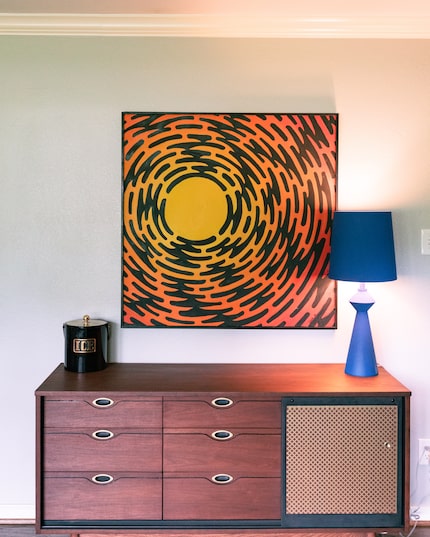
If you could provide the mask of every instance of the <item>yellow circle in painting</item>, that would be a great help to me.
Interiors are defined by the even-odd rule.
[[[227,216],[227,203],[225,194],[217,184],[209,179],[197,178],[189,178],[178,183],[166,197],[165,216],[168,225],[175,235],[191,240],[203,240],[217,234],[225,221]]]

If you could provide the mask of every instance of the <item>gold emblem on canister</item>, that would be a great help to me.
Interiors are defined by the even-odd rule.
[[[76,338],[74,339],[73,340],[73,352],[79,354],[81,354],[92,353],[96,351],[96,339],[94,338],[88,338],[82,339]]]

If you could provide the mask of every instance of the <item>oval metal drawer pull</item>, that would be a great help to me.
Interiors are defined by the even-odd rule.
[[[108,398],[96,398],[92,403],[94,406],[102,408],[108,407],[113,405],[114,403],[114,401],[112,399]]]
[[[230,399],[225,397],[220,397],[213,399],[211,402],[212,405],[219,408],[223,408],[231,406],[233,403],[234,402]]]
[[[94,476],[93,475],[92,480],[93,482],[99,484],[107,484],[113,481],[113,477],[111,475],[105,474],[98,474]]]
[[[98,430],[92,433],[92,437],[99,440],[106,440],[110,439],[114,437],[114,433],[108,430]]]
[[[215,483],[220,484],[225,484],[229,483],[233,481],[233,477],[231,475],[227,474],[217,474],[213,476],[212,476],[211,480]]]
[[[216,430],[218,431],[214,431],[211,435],[212,438],[216,440],[221,440],[221,441],[230,439],[233,437],[233,433],[229,431],[225,430]]]

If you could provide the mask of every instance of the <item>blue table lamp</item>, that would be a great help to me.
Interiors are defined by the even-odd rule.
[[[397,280],[392,220],[391,212],[349,211],[335,211],[332,229],[329,277],[336,280],[353,281],[360,283],[358,291],[349,301],[356,310],[356,316],[345,368],[345,373],[355,376],[368,377],[377,375],[378,371],[369,321],[367,312],[374,303],[373,298],[368,294],[365,283]]]

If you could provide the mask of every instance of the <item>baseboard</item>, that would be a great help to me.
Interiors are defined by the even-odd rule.
[[[24,505],[0,505],[0,524],[34,524],[35,516],[35,509],[34,505]],[[412,505],[411,512],[413,513],[415,508],[417,509],[416,513],[419,517],[418,522],[418,526],[430,526],[430,506],[422,506],[418,509]],[[411,524],[415,521],[412,519]]]
[[[414,516],[415,514],[418,518],[418,524],[421,525],[430,525],[430,505],[427,505],[419,507],[413,506],[411,508],[411,513],[413,514],[412,519],[413,522],[414,520]]]
[[[21,505],[0,505],[0,523],[4,524],[13,522],[20,523],[33,523],[35,518],[35,509],[34,505]]]

